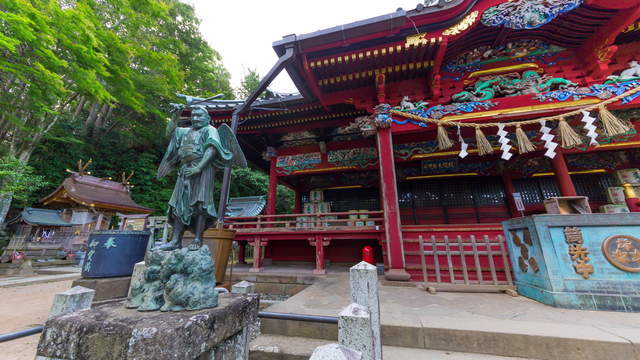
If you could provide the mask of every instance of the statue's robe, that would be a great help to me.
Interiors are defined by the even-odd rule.
[[[178,219],[185,225],[187,230],[193,230],[195,223],[193,216],[205,212],[207,216],[207,227],[211,225],[217,216],[214,194],[215,169],[233,165],[246,167],[246,161],[234,135],[228,126],[222,125],[220,133],[215,127],[209,125],[197,130],[190,128],[176,128],[172,136],[170,143],[158,170],[158,179],[164,176],[176,166],[178,169],[178,175],[172,195],[169,201],[168,217],[172,222]],[[190,177],[185,174],[186,170],[198,165],[209,147],[213,147],[214,151],[213,157],[203,168],[201,172]]]

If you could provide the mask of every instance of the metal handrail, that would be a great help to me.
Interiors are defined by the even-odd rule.
[[[338,317],[314,315],[298,314],[258,311],[258,317],[263,318],[297,321],[322,323],[337,324],[338,322]],[[44,330],[44,326],[38,326],[30,328],[0,335],[0,343],[40,333]]]

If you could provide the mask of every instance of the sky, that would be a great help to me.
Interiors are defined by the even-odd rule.
[[[268,1],[246,0],[183,0],[195,7],[197,15],[201,20],[201,31],[208,43],[221,54],[225,66],[231,74],[231,83],[234,88],[238,87],[247,69],[256,69],[261,76],[265,75],[277,61],[277,57],[271,46],[273,42],[289,34],[303,34],[393,12],[399,7],[407,10],[415,8],[420,0],[397,0],[393,1],[377,0],[318,0],[314,1],[304,0],[272,0]],[[298,92],[284,70],[273,82],[269,89],[280,92]]]

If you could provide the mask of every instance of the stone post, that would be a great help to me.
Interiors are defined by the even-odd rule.
[[[353,349],[362,353],[363,360],[373,360],[375,355],[373,342],[371,317],[366,307],[353,302],[339,313],[338,326],[338,340],[340,345]]]
[[[232,285],[232,289],[231,292],[235,294],[248,294],[255,293],[256,291],[256,285],[252,283],[244,280],[236,284]]]
[[[382,360],[382,348],[380,330],[380,313],[377,268],[369,263],[363,261],[350,268],[350,281],[352,302],[365,307],[370,314],[372,333],[372,338],[374,349],[374,357],[371,358],[377,360]]]
[[[362,353],[338,344],[328,344],[321,346],[317,347],[312,354],[309,360],[362,360]]]
[[[49,319],[78,311],[90,309],[96,291],[94,290],[79,286],[75,286],[75,287],[55,295],[53,303],[48,316]]]
[[[142,261],[135,264],[133,270],[128,291],[127,298],[131,300],[133,289],[142,285],[144,281],[145,262]]]

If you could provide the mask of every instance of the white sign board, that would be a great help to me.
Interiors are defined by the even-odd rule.
[[[512,193],[512,194],[516,207],[517,210],[520,211],[525,211],[525,206],[522,199],[521,193],[517,192]]]

